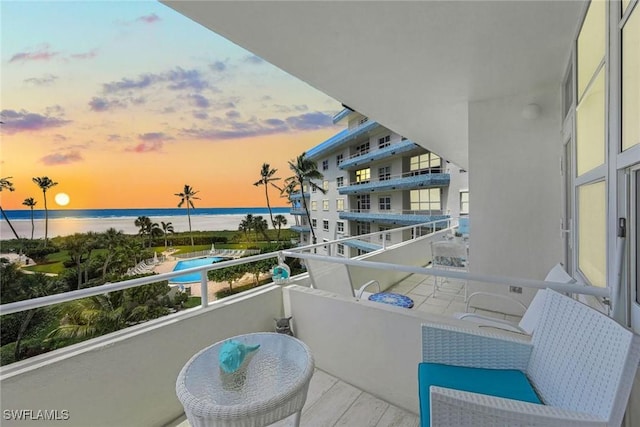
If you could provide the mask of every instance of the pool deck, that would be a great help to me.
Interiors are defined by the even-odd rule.
[[[228,288],[228,282],[217,282],[209,280],[208,283],[208,300],[212,301],[216,300],[215,293],[223,289]],[[175,259],[165,261],[155,266],[153,271],[157,273],[165,273],[172,272],[177,264],[181,260],[173,258]],[[175,284],[178,285],[183,285],[191,290],[191,296],[201,296],[201,287],[199,282],[194,283]],[[239,281],[235,282],[233,286],[241,286],[254,282],[254,276],[248,273]],[[261,275],[260,278],[263,279],[267,277],[267,275]]]

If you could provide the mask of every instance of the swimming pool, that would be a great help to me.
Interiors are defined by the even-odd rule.
[[[179,261],[174,268],[173,271],[177,271],[215,263],[224,260],[224,258],[218,257],[207,257],[205,258],[200,258],[196,259]],[[200,273],[197,272],[186,275],[170,279],[169,283],[187,283],[200,282]]]

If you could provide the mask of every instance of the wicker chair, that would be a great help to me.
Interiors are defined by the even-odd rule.
[[[547,289],[542,315],[530,342],[482,332],[437,325],[422,325],[423,362],[419,366],[419,385],[422,427],[439,426],[620,426],[622,421],[640,356],[640,337],[604,315],[577,301]]]

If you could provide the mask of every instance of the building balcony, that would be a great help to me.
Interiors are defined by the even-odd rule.
[[[310,232],[310,227],[307,225],[294,225],[289,228],[293,231],[301,233],[306,232]]]
[[[423,173],[412,172],[397,176],[390,176],[384,179],[369,180],[361,183],[352,183],[346,186],[338,188],[338,192],[342,195],[357,194],[395,190],[406,190],[424,188],[445,187],[449,185],[450,179],[450,174],[446,173]]]
[[[304,209],[303,208],[291,207],[289,213],[292,215],[305,215],[306,213]]]
[[[355,210],[351,211],[343,211],[339,213],[339,218],[345,220],[364,222],[375,223],[399,225],[414,225],[428,222],[447,220],[451,216],[427,211],[395,211],[381,212],[379,211],[373,212],[369,210]],[[439,229],[446,226],[446,221],[441,224],[436,223]]]
[[[345,170],[354,169],[370,163],[376,161],[391,157],[399,154],[413,151],[422,147],[409,140],[404,140],[399,143],[393,144],[381,149],[372,150],[363,154],[356,154],[345,160],[340,164],[339,168]]]
[[[310,193],[306,192],[302,193],[298,191],[298,192],[291,193],[289,196],[289,200],[301,200],[303,196],[308,199],[310,197]]]
[[[194,354],[216,342],[244,333],[274,331],[273,317],[291,315],[295,320],[293,326],[295,335],[310,347],[317,368],[302,416],[302,425],[349,425],[358,426],[417,425],[419,409],[416,371],[421,352],[419,334],[420,324],[428,322],[475,329],[474,323],[454,319],[451,314],[465,308],[460,291],[463,285],[450,278],[451,294],[430,295],[433,277],[424,266],[430,262],[430,245],[454,229],[448,228],[366,255],[347,267],[354,283],[362,283],[374,276],[383,289],[408,294],[416,302],[413,309],[404,309],[313,289],[308,273],[295,276],[287,286],[269,284],[211,303],[203,302],[202,306],[157,319],[0,368],[0,389],[3,412],[22,409],[67,411],[69,418],[64,425],[77,426],[186,426],[183,409],[176,396],[175,386],[178,373]],[[186,270],[100,286],[112,290],[129,288],[190,273]],[[190,269],[206,274],[207,270],[273,257],[274,253]],[[102,289],[89,288],[73,292],[75,298],[104,293]],[[5,416],[3,426],[37,425],[42,423],[9,419]],[[28,307],[21,305],[20,310],[32,309],[46,304],[40,299]],[[64,295],[49,296],[46,303],[61,302]],[[363,333],[362,324],[375,329],[375,334]],[[469,280],[487,281],[485,277],[469,276]],[[503,278],[501,285],[512,282],[513,278]],[[324,257],[329,262],[338,262],[336,258]],[[292,252],[285,252],[283,256],[297,256]],[[416,331],[416,335],[397,331]],[[275,425],[285,426],[289,419]],[[338,358],[335,348],[342,348]],[[5,304],[2,313],[10,312]]]
[[[308,150],[306,153],[307,158],[315,161],[342,146],[354,142],[359,138],[366,135],[380,126],[376,121],[370,120],[353,129],[345,129],[322,143]]]

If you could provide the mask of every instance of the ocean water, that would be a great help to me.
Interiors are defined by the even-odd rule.
[[[188,231],[188,219],[185,208],[159,208],[157,209],[87,209],[83,210],[71,209],[63,210],[53,209],[49,210],[48,236],[52,237],[70,235],[76,233],[83,233],[91,231],[102,232],[112,227],[127,234],[137,234],[139,229],[133,224],[138,216],[147,216],[154,222],[171,222],[176,232],[183,232]],[[191,210],[192,231],[203,231],[236,230],[244,217],[248,214],[263,216],[269,223],[269,212],[267,208],[247,207],[249,208],[197,208]],[[31,223],[29,210],[7,210],[6,213],[20,237],[31,238]],[[44,210],[34,210],[34,238],[44,238]],[[5,219],[0,219],[0,239],[10,239],[14,237]],[[274,215],[283,214],[289,223],[285,228],[295,223],[294,217],[289,214],[289,208],[278,207],[272,208]]]

